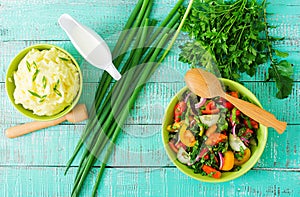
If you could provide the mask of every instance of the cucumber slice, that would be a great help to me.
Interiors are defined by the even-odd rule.
[[[235,136],[234,135],[230,133],[229,138],[229,143],[231,148],[235,151],[241,151],[241,148],[243,148],[243,150],[247,149],[247,148],[244,144],[239,137]]]
[[[180,147],[177,154],[177,158],[181,163],[186,164],[189,162],[190,162],[190,157],[188,153],[181,147]]]
[[[205,124],[209,127],[210,127],[215,124],[216,124],[219,118],[220,118],[220,114],[212,114],[210,115],[202,115],[199,117],[201,122],[204,124]]]

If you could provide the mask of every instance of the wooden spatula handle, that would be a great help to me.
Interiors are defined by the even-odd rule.
[[[31,122],[9,128],[5,131],[6,136],[9,138],[13,138],[21,136],[27,134],[31,132],[45,128],[56,125],[66,120],[66,118],[65,116],[58,119],[52,121],[36,122]]]
[[[274,115],[259,107],[253,104],[242,100],[231,96],[227,94],[224,95],[225,99],[232,103],[235,107],[236,107],[246,115],[250,117],[256,121],[267,127],[271,127],[275,129],[279,134],[282,134],[286,128],[287,124],[288,123],[277,120]]]

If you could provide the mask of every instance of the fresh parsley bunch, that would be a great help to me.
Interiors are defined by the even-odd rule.
[[[281,58],[286,58],[289,53],[282,52],[273,48],[274,41],[282,40],[282,38],[276,38],[269,35],[268,28],[276,28],[267,24],[266,1],[259,3],[255,0],[237,0],[233,1],[215,0],[195,0],[191,11],[183,26],[183,31],[187,32],[192,39],[181,47],[181,52],[179,60],[186,63],[190,63],[194,67],[201,65],[214,73],[217,69],[223,77],[238,81],[241,73],[246,73],[251,76],[255,75],[258,66],[270,61],[267,80],[274,80],[278,89],[277,98],[284,98],[288,97],[292,90],[293,81],[292,77],[293,73],[293,69],[292,64],[285,60],[281,60]],[[180,11],[184,14],[185,7]],[[214,66],[212,62],[216,62]]]

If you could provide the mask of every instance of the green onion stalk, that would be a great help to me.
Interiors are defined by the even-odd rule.
[[[171,49],[175,42],[186,18],[191,8],[193,0],[191,0],[185,14],[181,20],[180,24],[178,24],[180,17],[178,10],[184,0],[179,0],[167,16],[156,30],[150,28],[150,25],[156,24],[156,21],[149,19],[154,0],[139,0],[132,12],[121,34],[112,53],[114,58],[114,64],[120,71],[123,76],[120,81],[113,83],[113,79],[105,72],[102,76],[95,95],[95,99],[90,110],[90,118],[75,149],[73,154],[67,164],[65,174],[67,172],[79,152],[85,143],[84,148],[74,182],[74,186],[72,192],[72,196],[78,196],[87,176],[100,155],[104,154],[93,190],[92,196],[95,196],[107,162],[110,156],[118,136],[128,116],[130,110],[133,106],[143,86],[163,61]],[[130,51],[128,57],[125,55]]]

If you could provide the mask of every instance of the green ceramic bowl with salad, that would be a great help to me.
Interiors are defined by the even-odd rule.
[[[185,174],[197,180],[205,182],[226,182],[237,178],[245,174],[256,164],[263,152],[267,141],[268,131],[266,127],[256,122],[242,113],[229,102],[220,97],[211,99],[201,98],[194,94],[185,86],[173,97],[166,110],[163,122],[162,133],[163,141],[167,154],[176,167]],[[226,79],[220,79],[227,93],[253,103],[261,107],[260,103],[253,93],[239,83]]]

